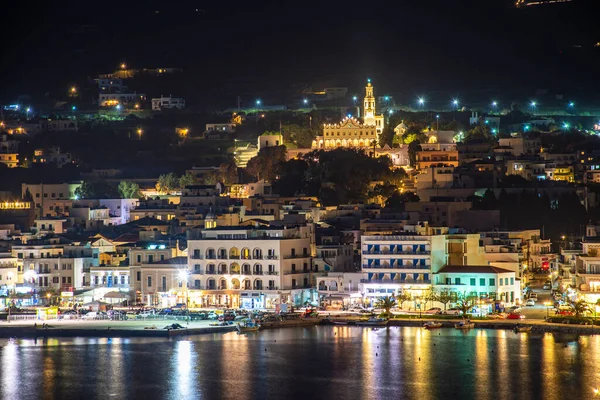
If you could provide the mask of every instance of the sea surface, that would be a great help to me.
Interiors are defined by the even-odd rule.
[[[0,395],[2,399],[245,399],[469,399],[594,399],[594,391],[600,384],[600,336],[585,336],[529,333],[515,333],[511,331],[474,329],[466,333],[448,328],[431,331],[410,327],[373,328],[320,326],[307,328],[291,328],[240,335],[236,333],[202,335],[171,339],[121,338],[105,339],[85,338],[13,339],[0,341]]]

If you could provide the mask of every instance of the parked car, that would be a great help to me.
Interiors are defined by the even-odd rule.
[[[507,314],[505,313],[492,313],[494,314],[489,314],[488,313],[487,318],[492,319],[503,319],[507,318]]]
[[[536,301],[537,301],[538,297],[537,293],[533,292],[531,294],[530,292],[529,299]]]
[[[221,321],[234,321],[236,317],[237,316],[233,313],[226,313],[218,317],[218,320]]]
[[[551,290],[552,287],[550,283],[545,283],[542,287],[543,290]]]
[[[444,312],[444,314],[449,315],[460,315],[462,314],[462,310],[458,308],[450,308]]]
[[[209,318],[207,319],[216,320],[218,317],[218,313],[217,315],[214,311],[210,311],[212,312],[209,312],[207,316]]]
[[[508,308],[508,311],[511,312],[516,313],[520,313],[522,310],[520,306],[512,306]]]
[[[571,316],[575,314],[572,310],[568,309],[559,309],[557,312],[558,316],[559,315]]]
[[[429,314],[440,314],[442,310],[442,309],[438,307],[434,307],[425,311],[424,313]]]
[[[82,316],[82,319],[89,320],[97,319],[96,318],[98,314],[99,313],[92,311],[88,312],[86,314]]]
[[[516,320],[524,319],[525,317],[525,316],[519,313],[509,313],[506,318],[507,319],[518,319]]]
[[[535,301],[532,299],[528,299],[526,302],[526,306],[535,306]]]

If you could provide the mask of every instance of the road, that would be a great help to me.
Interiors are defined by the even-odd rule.
[[[553,307],[554,301],[551,296],[551,290],[543,290],[542,287],[544,283],[548,278],[548,274],[536,274],[531,282],[532,292],[537,293],[538,299],[535,306],[525,306],[523,300],[522,310],[527,320],[534,319],[544,319],[548,315],[554,315],[554,309]],[[544,303],[550,301],[552,304],[548,310],[544,304]]]

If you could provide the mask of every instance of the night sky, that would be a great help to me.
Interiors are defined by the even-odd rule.
[[[77,2],[14,2],[10,18],[2,18],[3,49],[0,99],[8,101],[18,94],[35,94],[58,91],[73,82],[114,70],[122,61],[133,67],[181,67],[192,77],[199,91],[206,84],[212,90],[242,86],[248,91],[293,90],[308,84],[359,86],[366,76],[384,84],[389,92],[402,92],[409,96],[426,91],[481,92],[498,90],[527,91],[548,87],[565,90],[597,92],[600,48],[592,47],[600,38],[598,23],[599,1],[576,0],[572,3],[514,9],[512,0],[398,0],[357,2],[325,1],[272,1],[256,2],[150,1],[105,3],[81,1]]]

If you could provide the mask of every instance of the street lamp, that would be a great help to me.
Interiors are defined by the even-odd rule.
[[[497,101],[492,101],[491,105],[494,110],[496,110],[497,106]]]
[[[117,109],[115,110],[120,110],[121,109],[121,105],[119,104],[117,104],[115,108]]]
[[[568,104],[569,108],[574,108],[575,104],[574,102],[571,102]]]
[[[440,118],[439,114],[437,115],[436,116],[436,129],[439,133],[439,118]]]
[[[179,274],[179,278],[183,285],[184,284],[185,284],[184,289],[184,302],[188,311],[188,315],[189,315],[188,296],[188,281],[189,273],[186,268],[182,270],[180,270]]]
[[[353,98],[352,98],[354,102],[356,102],[358,98],[357,96],[353,96]]]
[[[137,130],[137,134],[138,134],[140,141],[142,136],[143,130],[141,128],[138,128]]]
[[[458,109],[459,104],[459,100],[457,99],[453,99],[452,104]]]
[[[255,103],[257,107],[260,107],[261,103],[261,100],[259,99],[257,99]]]
[[[307,105],[308,104],[308,100],[306,99],[303,100],[304,105]]]
[[[565,122],[564,124],[563,122],[563,129],[568,130],[570,128],[570,124]]]
[[[31,108],[29,107],[27,107],[26,112],[26,117],[28,120],[29,116],[30,111],[31,113]]]
[[[418,98],[418,103],[422,109],[424,107],[425,99],[423,97],[419,97],[421,98]]]
[[[535,111],[537,105],[536,101],[531,101],[530,106],[533,112],[535,112]]]

